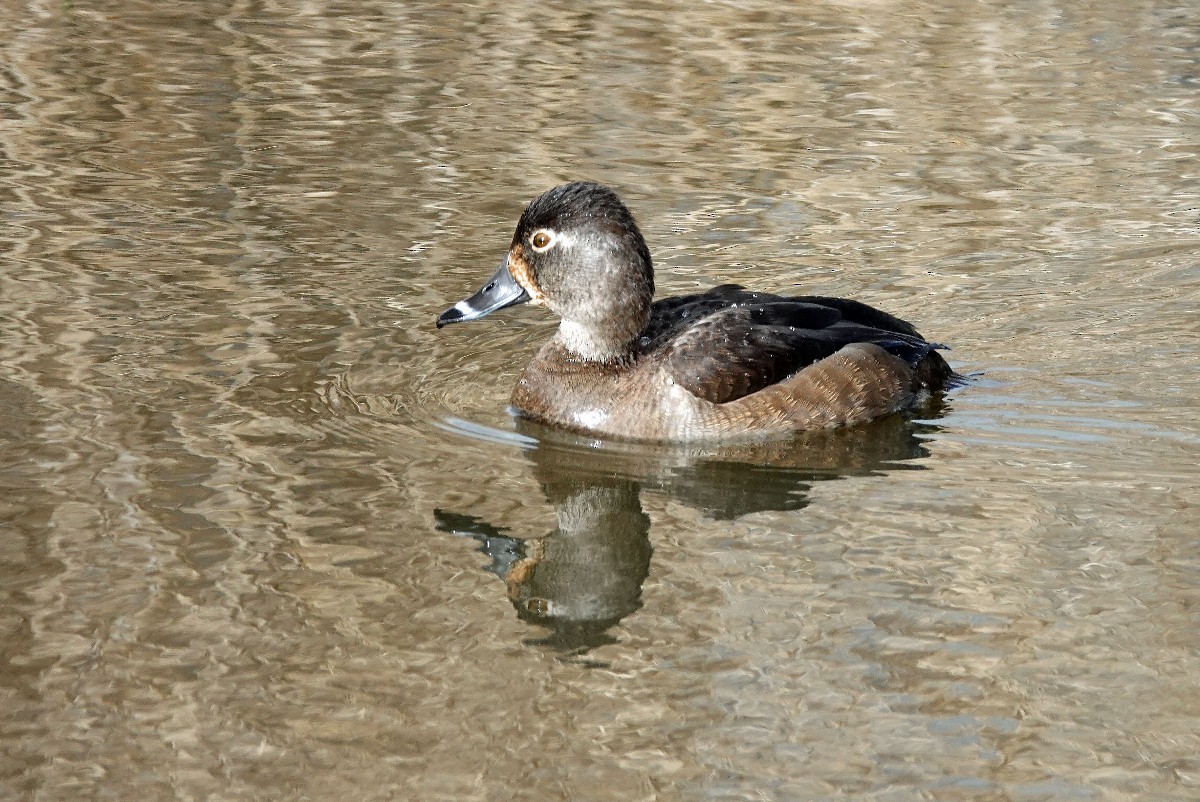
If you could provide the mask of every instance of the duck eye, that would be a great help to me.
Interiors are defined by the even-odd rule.
[[[543,252],[549,248],[552,244],[554,239],[550,232],[543,230],[538,230],[530,240],[535,250],[539,252]]]

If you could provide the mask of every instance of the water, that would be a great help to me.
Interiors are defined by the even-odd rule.
[[[17,3],[0,6],[0,438],[0,656],[0,797],[17,799],[606,800],[1196,799],[1200,794],[1199,550],[1200,244],[1200,10],[1188,3],[767,3],[517,4]],[[504,409],[516,373],[554,323],[529,307],[437,333],[433,317],[492,273],[524,202],[554,183],[584,176],[615,185],[640,219],[667,294],[732,280],[765,290],[853,296],[910,319],[976,380],[927,419],[812,437],[786,447],[732,451],[621,446],[516,426]]]

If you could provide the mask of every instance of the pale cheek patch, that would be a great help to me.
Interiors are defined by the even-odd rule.
[[[554,245],[555,248],[570,248],[577,243],[577,238],[572,232],[559,232],[556,237]]]
[[[531,269],[524,259],[522,248],[518,245],[510,251],[508,262],[509,271],[515,280],[530,295],[530,302],[536,305],[545,305],[545,296],[534,280]]]

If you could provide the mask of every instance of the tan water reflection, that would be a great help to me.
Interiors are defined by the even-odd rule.
[[[641,588],[649,572],[651,553],[651,522],[641,505],[642,488],[664,493],[717,520],[730,520],[758,512],[803,509],[811,483],[873,474],[927,454],[916,433],[932,434],[933,428],[895,419],[842,431],[809,433],[785,441],[730,447],[678,447],[596,442],[520,420],[518,430],[526,436],[534,476],[557,517],[557,527],[545,536],[523,539],[509,536],[511,529],[502,523],[492,524],[471,514],[437,509],[438,528],[475,539],[493,562],[488,569],[504,580],[508,596],[522,620],[548,628],[554,634],[541,643],[579,652],[616,641],[605,633],[641,606]]]
[[[1013,799],[1195,799],[1200,781],[1197,637],[1200,352],[1198,18],[1193,5],[1145,2],[607,3],[152,3],[141,0],[0,3],[0,754],[0,799]],[[504,410],[516,372],[554,325],[533,309],[465,331],[435,333],[432,318],[495,265],[524,201],[557,182],[588,177],[616,186],[638,216],[667,294],[734,280],[765,290],[853,296],[908,318],[951,350],[956,368],[981,374],[919,438],[922,453],[785,471],[747,460],[684,459],[609,471],[592,448],[527,451]],[[487,565],[497,563],[524,609],[607,575],[613,593],[586,637],[522,621]],[[501,527],[524,553],[482,555],[467,523]],[[592,541],[591,513],[623,533],[609,553]]]

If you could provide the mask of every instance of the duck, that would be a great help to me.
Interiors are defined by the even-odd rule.
[[[511,395],[511,411],[520,418],[600,438],[676,443],[763,440],[811,430],[852,426],[914,409],[954,383],[956,376],[938,350],[945,347],[925,340],[911,324],[859,301],[825,296],[783,296],[728,283],[695,293],[654,300],[654,273],[649,248],[631,212],[611,188],[592,181],[576,181],[551,188],[530,202],[519,218],[509,249],[486,285],[438,315],[436,326],[472,321],[520,303],[544,306],[561,319],[557,330],[522,370]]]

